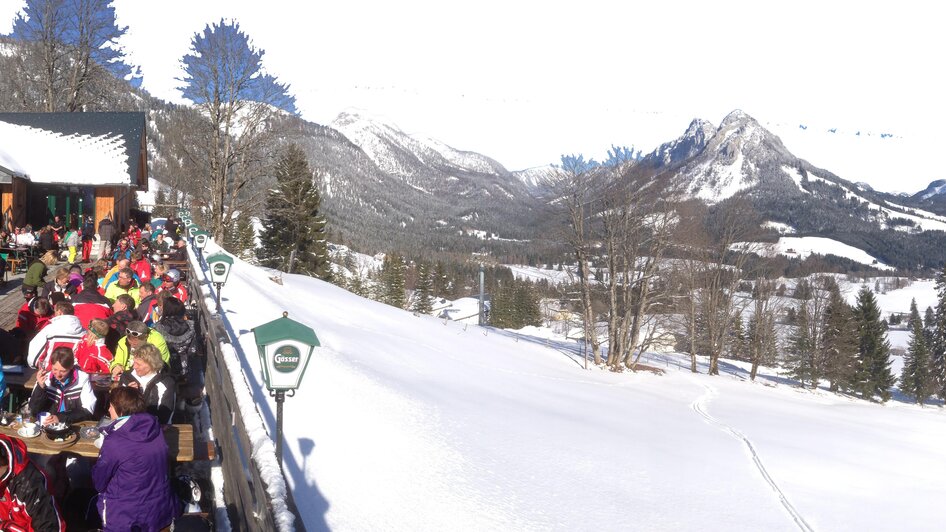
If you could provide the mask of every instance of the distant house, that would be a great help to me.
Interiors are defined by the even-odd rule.
[[[136,191],[146,191],[148,184],[146,122],[145,113],[105,112],[101,113],[0,113],[0,207],[4,229],[29,223],[36,229],[49,223],[57,213],[69,224],[78,223],[80,216],[93,216],[97,227],[100,220],[108,216],[120,227],[128,222]]]

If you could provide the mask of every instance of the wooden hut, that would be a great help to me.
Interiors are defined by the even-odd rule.
[[[83,217],[93,216],[97,229],[100,220],[109,215],[117,229],[128,223],[136,191],[148,191],[146,114],[138,112],[102,112],[98,113],[0,113],[0,206],[4,228],[19,227],[30,224],[35,230],[51,222],[54,215],[60,215],[69,224],[78,224]]]

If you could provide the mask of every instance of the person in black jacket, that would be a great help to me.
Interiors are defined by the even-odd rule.
[[[142,390],[146,406],[146,411],[158,418],[159,422],[163,424],[171,424],[176,402],[177,385],[175,379],[167,373],[163,372],[164,364],[161,353],[154,345],[146,343],[134,350],[134,357],[132,371],[123,372],[118,382],[123,386],[133,387]]]
[[[50,484],[44,471],[32,463],[27,452],[27,448],[22,440],[0,433],[0,529],[7,530],[66,531],[66,524],[52,495],[48,488]]]
[[[99,259],[108,258],[111,252],[113,244],[113,239],[116,235],[113,223],[108,215],[99,222],[99,230],[100,246]]]

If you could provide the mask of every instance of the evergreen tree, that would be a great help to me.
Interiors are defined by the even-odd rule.
[[[909,323],[911,328],[911,336],[900,378],[900,391],[915,398],[917,403],[922,404],[933,394],[934,384],[930,368],[930,358],[919,312],[914,298],[911,303],[911,311]]]
[[[511,281],[502,283],[492,294],[490,305],[490,324],[498,328],[502,328],[515,329],[517,323],[515,307],[515,290]]]
[[[290,273],[299,273],[327,280],[332,277],[325,236],[325,218],[320,212],[321,199],[304,152],[296,144],[290,144],[278,161],[275,169],[276,185],[266,196],[266,218],[263,222],[263,230],[260,236],[261,247],[258,253],[261,263],[266,266],[285,270]],[[290,266],[290,256],[295,250],[295,262]]]
[[[855,375],[856,390],[864,399],[872,399],[878,396],[885,402],[890,399],[890,389],[896,381],[890,369],[890,345],[886,338],[886,325],[882,318],[874,293],[865,285],[858,294],[858,299],[854,314],[858,330],[858,356],[859,362],[858,369]]]
[[[433,308],[433,280],[429,265],[425,263],[419,263],[417,268],[418,270],[414,293],[413,311],[422,314],[430,314]]]
[[[946,400],[946,266],[937,278],[936,287],[938,295],[938,299],[934,317],[932,340],[930,344],[931,362],[935,391],[940,398]]]
[[[405,286],[406,280],[406,265],[403,258],[396,253],[392,253],[385,256],[381,271],[380,294],[380,301],[392,306],[399,308],[405,308],[406,302]]]
[[[159,186],[155,192],[155,204],[151,213],[153,218],[168,218],[171,211],[167,206],[168,199],[167,193],[163,187]]]
[[[858,345],[856,328],[854,322],[852,310],[838,290],[831,290],[829,297],[829,301],[824,313],[824,325],[822,331],[822,344],[825,356],[824,375],[829,382],[831,391],[849,391],[854,387],[853,382],[858,363],[857,354]]]
[[[226,233],[227,238],[223,247],[228,251],[244,260],[255,262],[256,258],[255,231],[252,224],[252,216],[242,214],[237,218],[236,223],[232,224]]]
[[[806,382],[810,382],[812,388],[817,388],[817,383],[814,377],[815,367],[813,360],[815,349],[815,339],[811,338],[808,308],[806,304],[801,304],[797,315],[795,331],[791,338],[788,351],[789,357],[788,361],[792,377],[798,379],[804,388]]]
[[[539,300],[530,282],[526,281],[519,281],[515,293],[515,299],[516,313],[518,318],[517,329],[527,326],[540,326],[542,321]]]

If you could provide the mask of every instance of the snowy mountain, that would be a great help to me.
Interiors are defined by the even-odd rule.
[[[494,160],[479,154],[455,149],[437,140],[411,136],[390,123],[352,113],[342,113],[328,127],[299,121],[299,141],[309,155],[310,163],[321,173],[325,208],[340,229],[362,248],[378,250],[394,249],[480,251],[485,245],[491,249],[510,247],[506,242],[530,240],[536,232],[529,226],[534,222],[535,204],[526,185]],[[479,233],[497,236],[488,242],[478,238]]]
[[[946,180],[940,179],[932,182],[923,190],[914,195],[913,198],[921,200],[928,200],[933,198],[936,196],[946,196]]]
[[[778,138],[745,112],[737,110],[729,114],[715,131],[707,121],[695,120],[681,137],[661,146],[642,160],[639,165],[656,173],[670,173],[690,197],[713,205],[738,197],[747,198],[769,223],[787,227],[800,236],[826,237],[861,250],[883,263],[904,268],[922,266],[936,268],[946,260],[946,252],[940,251],[946,243],[946,217],[926,209],[916,201],[875,191],[869,187],[847,181],[792,154]]]
[[[509,172],[497,162],[485,156],[472,152],[457,150],[437,140],[425,137],[421,138],[414,137],[400,130],[396,125],[377,119],[350,112],[343,112],[329,125],[343,134],[356,145],[360,147],[381,170],[391,175],[406,178],[416,178],[425,174],[432,167],[444,172],[455,171],[507,176]]]

